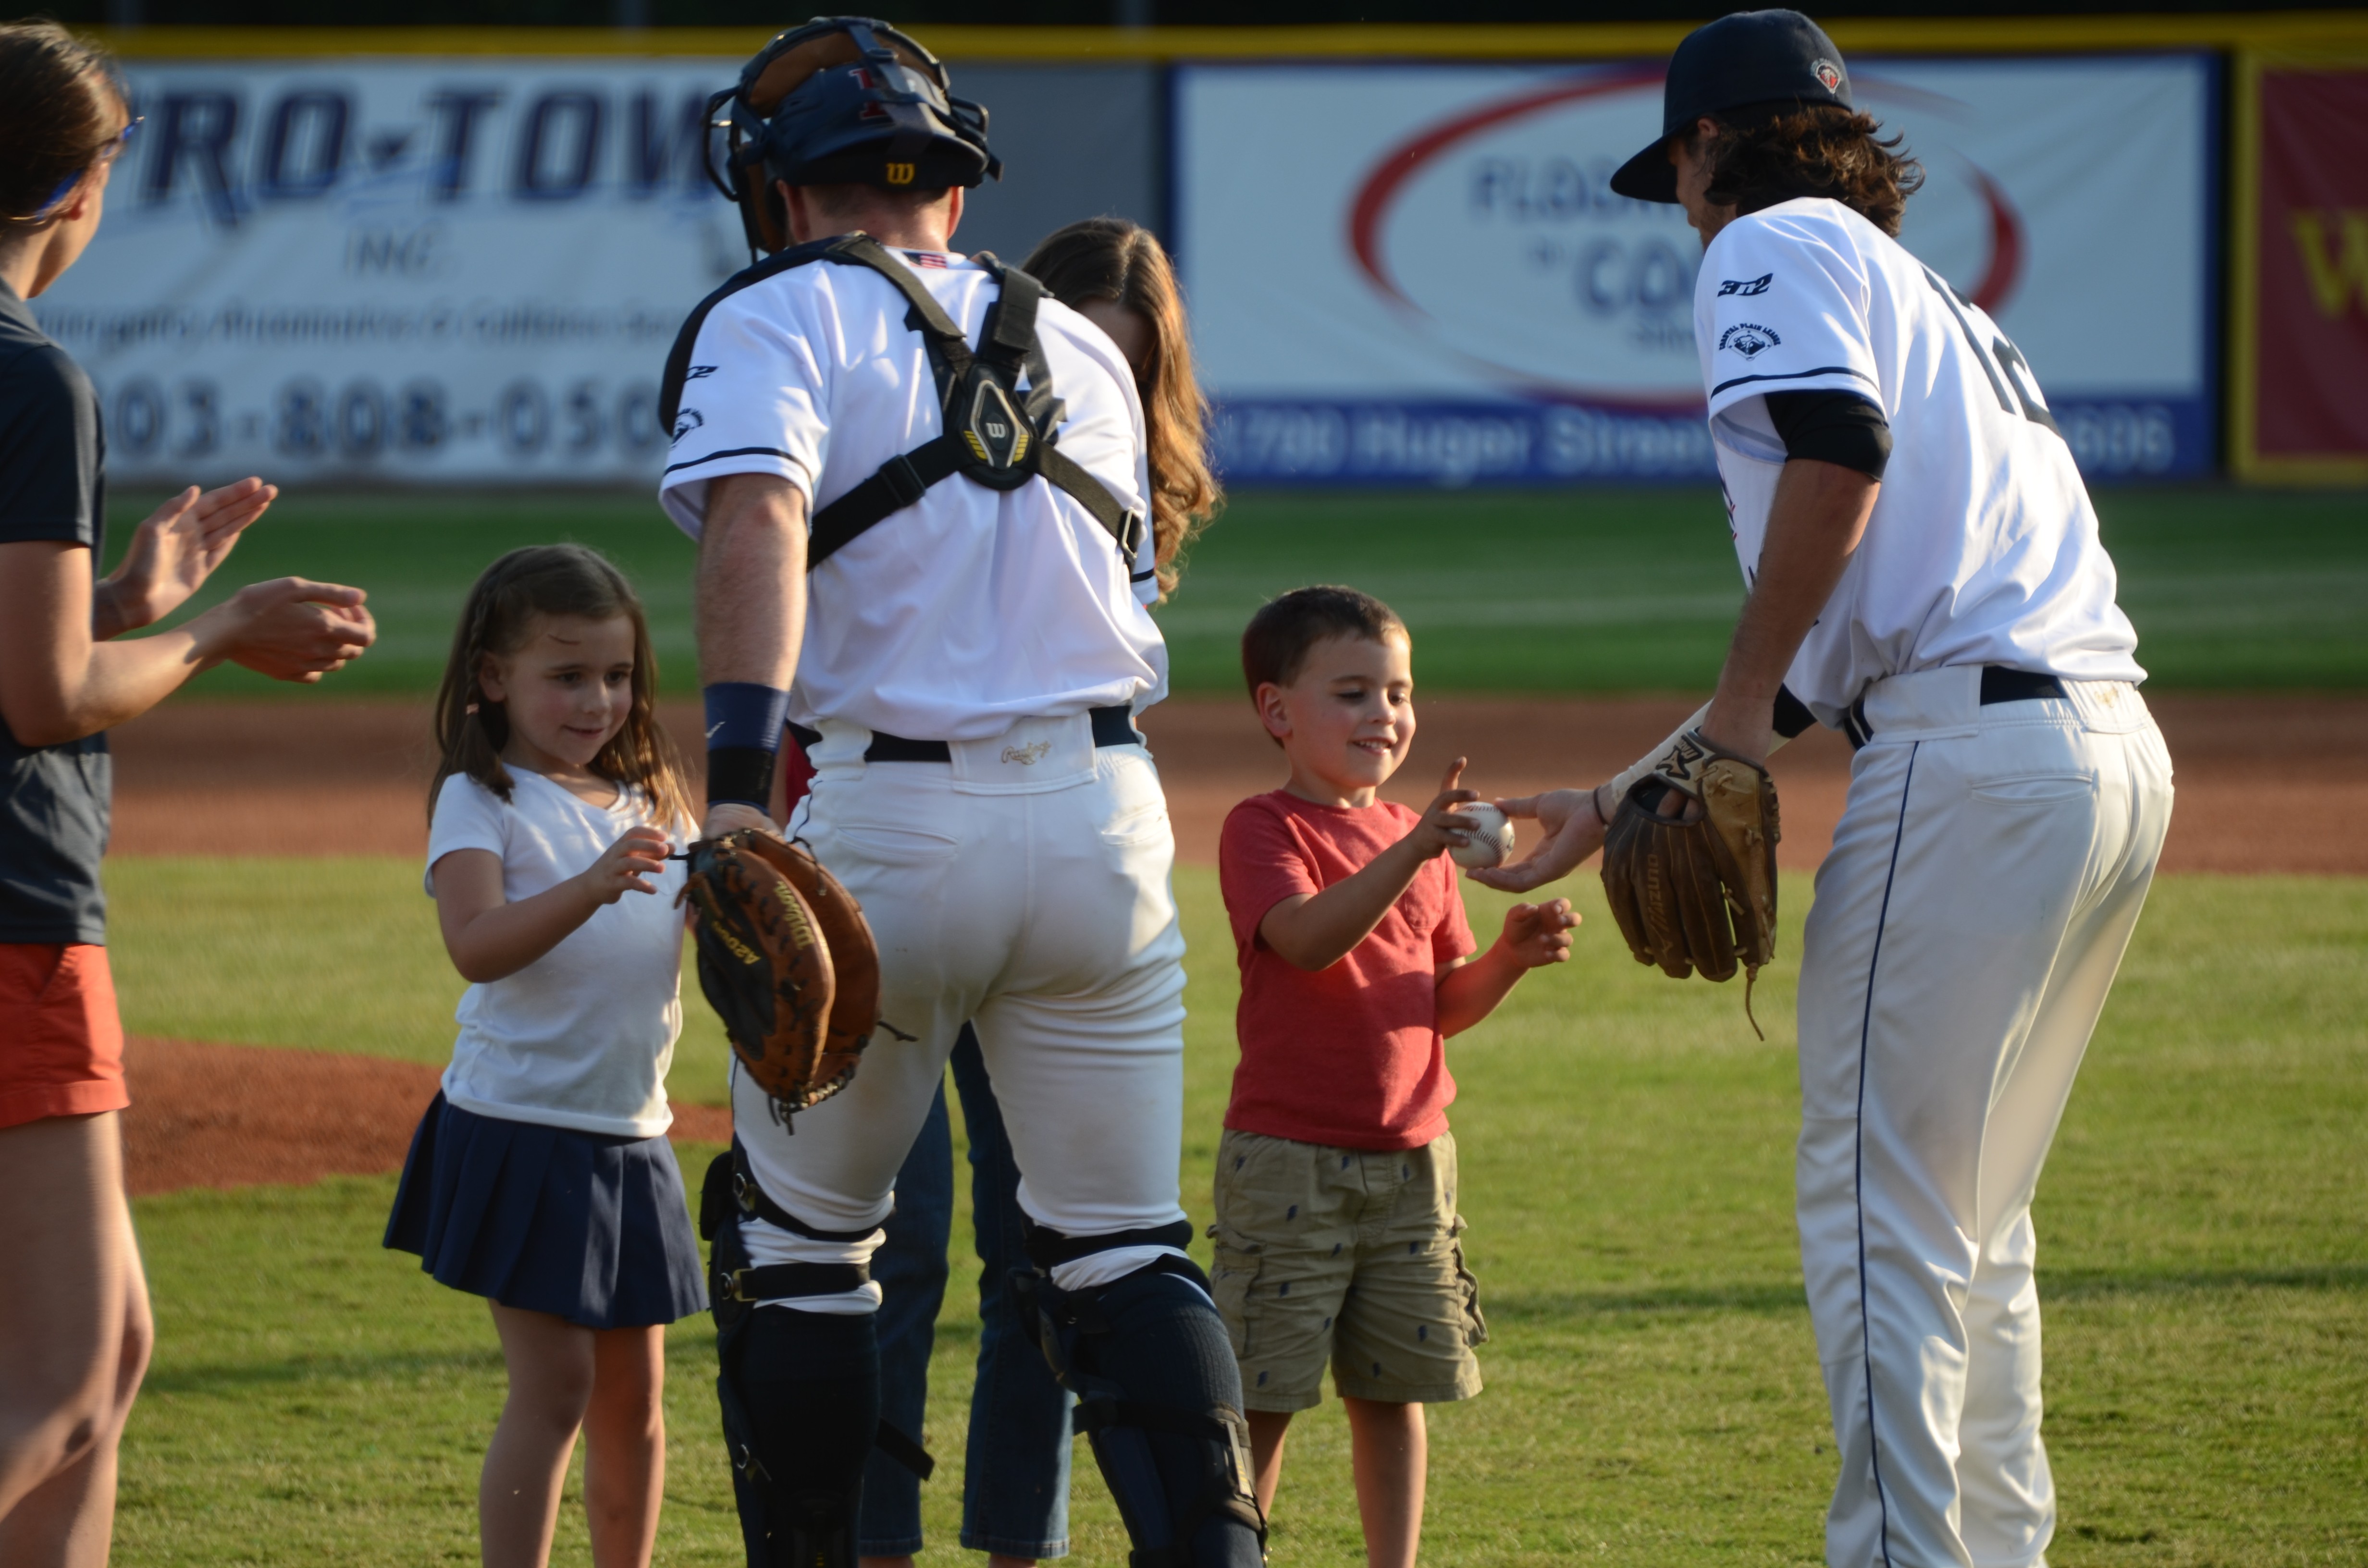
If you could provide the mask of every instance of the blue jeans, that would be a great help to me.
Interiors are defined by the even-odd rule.
[[[968,1124],[976,1253],[980,1259],[981,1339],[968,1433],[961,1544],[966,1549],[1038,1560],[1066,1555],[1071,1401],[1013,1313],[1003,1282],[1012,1268],[1026,1267],[1016,1165],[975,1036],[966,1025],[951,1055],[952,1074]],[[885,1295],[878,1318],[883,1417],[912,1437],[920,1437],[936,1319],[948,1284],[953,1178],[949,1113],[942,1087],[896,1181],[896,1207],[871,1268]],[[894,1460],[874,1452],[865,1473],[858,1550],[863,1556],[904,1556],[923,1548],[917,1478]]]

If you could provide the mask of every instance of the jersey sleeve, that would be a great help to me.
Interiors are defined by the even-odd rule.
[[[1827,390],[1853,392],[1883,409],[1884,402],[1871,331],[1871,270],[1845,223],[1814,210],[1822,203],[1799,203],[1736,219],[1719,233],[1705,256],[1697,284],[1695,326],[1712,421],[1770,392]],[[1763,415],[1755,419],[1736,410],[1757,436],[1763,427],[1772,446],[1773,432]]]
[[[99,413],[88,381],[62,350],[43,346],[20,352],[0,373],[0,541],[62,541],[93,547],[98,537]]]
[[[1287,897],[1313,896],[1323,890],[1283,814],[1256,798],[1237,805],[1228,815],[1221,832],[1219,857],[1221,890],[1238,949],[1246,955],[1257,945],[1264,916]]]
[[[429,897],[435,894],[433,872],[438,860],[459,849],[483,849],[503,858],[507,850],[506,805],[495,795],[466,775],[457,773],[446,778],[439,790],[431,816],[430,837],[423,881]]]
[[[734,473],[766,473],[786,479],[802,493],[811,512],[827,449],[829,404],[826,348],[817,341],[822,313],[809,308],[814,278],[798,274],[829,269],[800,269],[771,285],[744,290],[715,304],[700,329],[684,385],[660,492],[661,505],[677,526],[696,540],[703,525],[709,483]]]
[[[1433,863],[1445,881],[1441,917],[1430,935],[1435,968],[1467,957],[1477,950],[1478,944],[1471,927],[1461,892],[1461,880],[1452,860],[1442,855]]]

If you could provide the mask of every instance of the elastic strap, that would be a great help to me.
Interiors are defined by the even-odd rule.
[[[1046,1273],[1062,1265],[1102,1252],[1142,1246],[1163,1246],[1182,1250],[1189,1247],[1195,1233],[1188,1219],[1159,1227],[1133,1229],[1110,1234],[1074,1237],[1025,1220],[1023,1249],[1031,1265]]]

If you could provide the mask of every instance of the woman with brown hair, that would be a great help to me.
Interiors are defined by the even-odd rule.
[[[1012,1270],[1026,1267],[1017,1166],[975,1034],[964,1028],[951,1062],[966,1121],[977,1255],[981,1258],[981,1335],[966,1452],[962,1545],[989,1554],[990,1568],[1009,1568],[1066,1554],[1070,1398],[1054,1381],[1030,1333],[1015,1320],[1004,1285]],[[1145,421],[1157,589],[1162,601],[1178,585],[1180,552],[1223,504],[1205,450],[1205,403],[1194,377],[1183,301],[1167,254],[1152,233],[1122,219],[1094,218],[1060,229],[1038,244],[1023,267],[1055,299],[1081,313],[1111,338],[1133,369]],[[953,1172],[948,1109],[942,1091],[896,1181],[897,1207],[871,1267],[885,1296],[878,1319],[883,1415],[903,1433],[920,1433],[934,1326],[948,1281]],[[917,1477],[897,1460],[875,1452],[866,1471],[858,1546],[868,1568],[906,1566],[922,1544]]]
[[[98,866],[108,830],[110,771],[104,731],[148,710],[197,673],[229,659],[279,678],[312,682],[364,652],[375,634],[360,590],[289,579],[251,585],[171,631],[124,642],[120,634],[157,623],[197,591],[278,493],[256,477],[205,494],[190,486],[142,522],[118,570],[103,577],[103,434],[89,380],[40,329],[26,304],[76,262],[97,229],[111,166],[136,128],[109,60],[52,23],[0,24],[0,768],[7,781],[0,813],[0,1562],[11,1566],[103,1564],[110,1543],[117,1443],[146,1363],[152,1320],[123,1189],[118,1114],[125,1108],[120,1031],[107,959]]]

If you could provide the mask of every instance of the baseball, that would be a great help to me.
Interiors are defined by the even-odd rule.
[[[1457,812],[1474,820],[1480,825],[1466,835],[1464,843],[1449,850],[1451,857],[1458,865],[1470,869],[1488,869],[1501,864],[1510,857],[1515,844],[1515,828],[1502,811],[1487,802],[1474,802],[1456,807]]]

